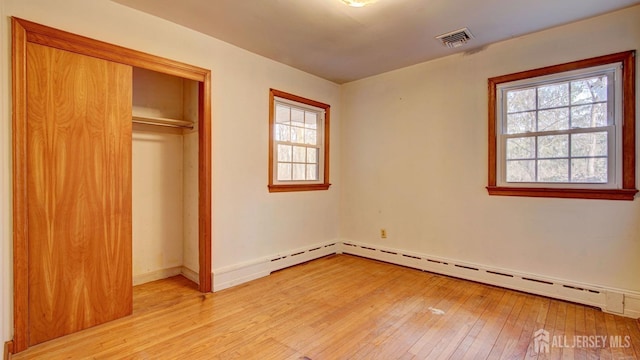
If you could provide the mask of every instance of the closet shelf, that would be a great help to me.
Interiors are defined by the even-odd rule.
[[[135,115],[131,117],[133,123],[158,126],[171,127],[181,128],[192,129],[194,128],[194,124],[189,121],[171,119],[165,118],[151,117],[135,116]]]

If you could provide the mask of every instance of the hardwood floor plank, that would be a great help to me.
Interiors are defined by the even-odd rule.
[[[409,304],[404,301],[399,301],[395,296],[391,297],[386,296],[386,300],[381,302],[375,295],[360,306],[367,308],[368,306],[374,310],[366,317],[366,320],[354,326],[342,330],[342,337],[340,341],[335,341],[330,349],[318,353],[318,358],[334,358],[340,354],[349,353],[356,354],[358,349],[365,347],[370,348],[375,346],[375,338],[386,331],[388,327],[392,324],[402,320],[402,316],[408,309],[417,307],[417,301],[410,301],[416,298],[412,295],[417,291],[411,282],[400,282],[394,281],[397,285],[393,285],[394,293],[402,294],[400,298],[409,300]],[[363,332],[362,328],[375,329],[369,332]]]
[[[611,346],[611,338],[619,336],[625,336],[619,332],[616,326],[616,316],[612,314],[604,314],[604,318],[605,324],[607,328],[607,332],[609,336],[609,343],[611,351],[611,357],[614,359],[628,359],[628,357],[625,353],[625,349],[619,346]]]
[[[558,304],[558,309],[556,313],[556,318],[554,327],[550,329],[544,329],[549,331],[550,340],[555,339],[563,339],[565,336],[565,325],[566,321],[567,307],[571,304],[561,301],[555,300]],[[551,346],[554,344],[550,344],[548,358],[551,359],[563,359],[563,348],[556,346]]]
[[[127,317],[35,346],[14,356],[14,360],[31,359],[273,359],[307,360],[340,359],[519,359],[532,358],[532,334],[538,329],[545,329],[553,336],[577,335],[628,336],[632,340],[629,348],[578,349],[550,348],[551,352],[537,358],[554,359],[617,359],[623,356],[636,357],[640,344],[640,329],[637,321],[603,313],[597,309],[452,278],[347,255],[334,255],[276,272],[270,276],[212,294],[200,294],[194,284],[180,276],[134,287],[134,314]]]
[[[595,315],[596,325],[596,336],[603,336],[608,338],[609,334],[608,335],[607,327],[605,319],[605,313],[600,311],[596,311],[594,315]],[[608,345],[600,350],[599,353],[600,358],[603,359],[608,360],[613,358],[611,350]]]
[[[613,336],[618,338],[614,340],[620,347],[625,357],[630,358],[637,358],[637,352],[634,348],[632,341],[632,337],[630,329],[626,324],[633,319],[631,319],[615,316],[614,319],[616,326],[616,332]]]
[[[589,307],[585,307],[585,334],[588,336],[597,336],[595,312],[599,310]],[[600,359],[600,347],[595,347],[587,349],[587,359]]]
[[[420,325],[424,316],[427,316],[428,307],[434,303],[436,296],[446,294],[446,285],[449,279],[441,276],[433,276],[431,282],[431,286],[424,286],[412,296],[400,302],[404,304],[404,308],[398,309],[403,315],[394,323],[387,324],[387,327],[383,331],[375,333],[369,344],[365,344],[356,351],[355,356],[367,359],[388,359],[397,356],[415,343],[421,335],[424,327]],[[406,357],[410,358],[414,355],[407,353]]]
[[[546,318],[548,313],[550,299],[534,296],[532,306],[529,311],[529,316],[523,327],[518,343],[516,345],[507,356],[501,358],[513,359],[520,358],[524,358],[533,354],[534,354],[534,343],[533,339],[535,332],[541,328],[541,324],[544,324]]]
[[[563,359],[576,359],[575,349],[571,346],[572,344],[572,340],[575,336],[575,304],[571,303],[567,305],[567,308],[565,321],[564,336],[566,337],[568,346],[563,348],[562,351]]]
[[[516,297],[521,294],[513,292],[507,292],[503,300],[491,312],[483,314],[485,321],[481,329],[478,329],[478,332],[468,349],[461,359],[483,359],[487,357],[497,340],[498,336],[505,324],[505,320],[511,312],[516,301]]]
[[[440,301],[437,306],[430,309],[431,313],[431,321],[428,329],[408,351],[413,354],[418,358],[425,358],[431,351],[436,343],[443,340],[442,338],[438,339],[433,335],[447,332],[448,328],[448,322],[444,319],[454,319],[456,311],[474,294],[472,291],[478,291],[476,285],[471,292],[462,282],[454,291]]]
[[[625,325],[629,333],[631,341],[631,345],[634,350],[636,358],[640,360],[640,319],[625,319]]]
[[[447,299],[451,297],[455,297],[461,289],[455,282],[450,279],[445,279],[441,284],[440,291],[430,294],[425,300],[416,315],[408,321],[401,331],[397,331],[393,336],[394,342],[398,342],[397,346],[384,345],[386,349],[385,354],[398,351],[403,352],[407,351],[416,358],[415,351],[410,350],[422,347],[420,341],[425,342],[424,334],[435,322],[439,320],[439,311],[444,311],[446,313],[449,309],[450,303]]]
[[[503,353],[509,349],[518,338],[522,330],[524,324],[523,317],[526,317],[526,309],[524,312],[525,307],[526,295],[520,294],[521,296],[518,297],[511,312],[507,318],[505,324],[500,332],[499,337],[487,357],[489,359],[500,359]]]
[[[479,295],[473,302],[465,303],[463,310],[463,316],[459,320],[453,319],[449,322],[449,332],[446,334],[434,334],[434,338],[443,340],[446,339],[446,341],[440,341],[436,343],[432,351],[429,353],[428,358],[435,359],[446,359],[450,358],[470,332],[473,327],[477,322],[481,313],[494,303],[495,300],[488,295],[494,290],[483,286]],[[456,334],[450,334],[453,330]]]
[[[546,318],[544,323],[540,328],[545,330],[549,332],[550,338],[549,340],[552,341],[552,337],[554,334],[554,330],[556,326],[560,304],[561,302],[557,300],[551,299],[549,301],[549,305]],[[551,344],[549,344],[549,354],[544,354],[550,358],[554,357],[555,357],[554,350],[556,349],[551,348]],[[535,353],[535,351],[532,352]]]
[[[575,320],[574,327],[576,336],[581,337],[586,335],[585,330],[585,308],[582,306],[575,306]],[[587,359],[588,351],[586,347],[575,347],[575,359],[585,360]]]

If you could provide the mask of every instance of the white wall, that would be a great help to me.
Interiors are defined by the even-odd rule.
[[[182,245],[183,261],[182,265],[193,272],[199,273],[199,248],[198,195],[198,132],[193,132],[183,135],[183,215],[183,241]]]
[[[215,269],[338,238],[339,169],[340,89],[338,85],[253,54],[212,38],[106,0],[4,0],[5,16],[15,16],[86,36],[195,65],[212,70],[213,172],[213,268]],[[267,189],[268,163],[268,91],[270,87],[293,93],[332,105],[332,119],[331,179],[335,184],[327,191],[315,192],[270,194]],[[2,170],[2,195],[11,194],[8,180],[11,174],[9,131],[11,122],[8,108],[3,106],[0,115]],[[10,33],[7,18],[3,17],[0,24],[3,38],[0,57],[3,71],[2,89],[8,89],[6,70],[10,62]],[[11,240],[10,230],[9,201],[2,201],[2,249],[9,249]],[[12,304],[8,303],[4,308],[2,323],[4,340],[10,339]],[[12,278],[10,259],[2,263],[3,284],[9,283]],[[5,287],[2,296],[3,303],[12,300],[11,290]],[[9,91],[1,91],[2,103],[9,104]],[[9,257],[10,251],[2,251],[3,260]]]
[[[341,236],[348,240],[562,279],[634,291],[640,289],[640,199],[632,202],[488,196],[487,190],[487,78],[615,52],[640,48],[640,5],[625,10],[498,43],[478,52],[450,56],[343,85]],[[388,239],[379,239],[380,228],[388,230]]]
[[[133,227],[132,232],[133,258],[132,269],[135,284],[141,283],[142,276],[160,271],[183,266],[183,204],[183,137],[181,133],[161,132],[159,128],[142,127],[140,131],[136,125],[133,132],[132,157],[132,213]]]
[[[199,271],[199,234],[198,203],[199,199],[198,182],[198,131],[197,127],[198,119],[198,84],[194,81],[184,80],[184,87],[183,116],[185,120],[190,121],[196,125],[193,131],[185,131],[183,138],[183,200],[184,204],[183,209],[183,266],[197,275]]]

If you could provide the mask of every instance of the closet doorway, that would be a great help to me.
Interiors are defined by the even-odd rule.
[[[132,202],[133,286],[177,275],[181,275],[199,284],[198,232],[198,82],[146,69],[134,67],[133,72],[132,180]]]
[[[79,36],[13,17],[12,21],[13,119],[13,171],[14,353],[35,344],[130,314],[132,309],[131,288],[135,278],[133,268],[140,262],[140,273],[153,268],[140,259],[132,260],[133,249],[145,255],[144,247],[155,237],[149,226],[158,227],[157,237],[169,236],[184,239],[179,250],[163,247],[155,256],[179,252],[160,265],[172,268],[140,277],[138,282],[169,276],[178,271],[198,282],[200,292],[211,292],[211,148],[210,71],[197,67]],[[134,193],[153,188],[160,189],[154,193]],[[134,162],[132,176],[132,159],[143,167],[141,172]],[[148,189],[142,182],[151,177]],[[157,202],[143,204],[145,198]],[[162,151],[154,153],[160,142]],[[109,316],[97,316],[106,311]]]

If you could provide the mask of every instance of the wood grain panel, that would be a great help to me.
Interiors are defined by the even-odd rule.
[[[23,19],[12,18],[17,22],[27,31],[27,38],[29,42],[87,55],[93,57],[143,68],[202,82],[210,72],[209,70],[172,60],[111,44],[52,28]]]
[[[27,348],[28,340],[25,333],[28,326],[28,305],[27,222],[28,216],[27,211],[26,160],[27,156],[26,135],[26,49],[26,31],[19,23],[12,19],[12,100],[13,116],[12,120],[13,170],[13,256],[13,295],[14,317],[14,351],[18,352]]]
[[[211,292],[213,286],[212,281],[211,261],[212,261],[211,239],[212,237],[211,233],[212,205],[211,200],[212,184],[211,175],[212,159],[211,138],[212,134],[211,115],[211,75],[208,71],[204,76],[204,81],[198,84],[198,106],[199,110],[198,123],[198,182],[199,198],[198,202],[199,252],[199,288],[201,292]]]
[[[636,110],[635,106],[636,96],[636,72],[635,67],[636,61],[635,50],[622,55],[623,71],[623,117],[623,156],[622,160],[623,172],[622,176],[623,188],[628,189],[635,189],[636,183],[636,154],[635,150],[636,138]]]
[[[29,341],[31,345],[125,316],[132,312],[131,237],[131,67],[28,42],[27,47],[27,191],[28,197]]]
[[[37,44],[91,57],[160,72],[199,81],[199,159],[199,230],[200,290],[207,293],[211,288],[211,130],[211,74],[209,70],[178,62],[69,33],[21,19],[12,17],[12,71],[13,117],[12,131],[13,149],[13,215],[14,314],[14,352],[21,352],[29,346],[29,268],[28,244],[29,200],[27,195],[28,183],[27,164],[29,160],[27,146],[28,141],[27,126],[27,64],[26,55],[27,44]],[[105,95],[105,103],[109,100]]]

